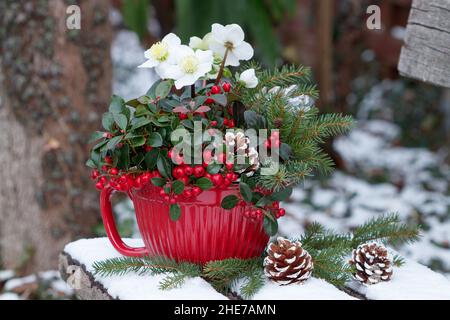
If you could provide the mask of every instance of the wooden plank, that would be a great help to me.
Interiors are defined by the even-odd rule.
[[[450,88],[450,0],[414,0],[412,6],[406,32],[405,43],[402,49],[398,68],[401,75],[437,85]]]

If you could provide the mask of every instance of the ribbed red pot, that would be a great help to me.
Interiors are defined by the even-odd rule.
[[[137,222],[145,247],[141,248],[132,248],[124,244],[117,230],[113,217],[110,200],[113,189],[107,186],[101,193],[101,208],[103,221],[108,237],[115,248],[122,254],[126,256],[163,256],[180,261],[185,261],[204,264],[209,261],[231,258],[238,258],[245,259],[260,256],[263,252],[269,239],[263,228],[263,219],[251,220],[244,217],[245,206],[238,206],[231,210],[221,208],[220,203],[225,196],[239,193],[236,185],[224,190],[213,190],[203,191],[199,196],[187,199],[180,197],[178,203],[182,212],[179,221],[171,221],[169,214],[169,205],[159,193],[159,189],[149,184],[144,189],[134,190],[128,194],[133,202],[136,214]]]

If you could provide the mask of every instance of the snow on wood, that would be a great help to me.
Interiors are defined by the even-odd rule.
[[[169,290],[161,290],[157,287],[164,276],[142,276],[132,273],[122,276],[103,277],[97,276],[93,277],[93,266],[94,262],[121,256],[112,246],[107,238],[98,238],[96,239],[83,239],[68,244],[64,250],[60,260],[60,268],[61,276],[73,285],[78,296],[83,299],[110,299],[133,300],[173,300],[177,299],[196,300],[223,300],[227,298],[213,289],[211,285],[199,277],[188,279],[181,288]],[[125,242],[131,246],[142,246],[141,240],[133,239],[125,239]]]
[[[435,272],[424,266],[412,261],[407,260],[405,265],[399,268],[394,267],[394,272],[391,281],[368,286],[361,285],[355,281],[349,284],[349,288],[371,300],[446,300],[450,299],[450,282],[442,275]]]
[[[445,87],[450,87],[450,23],[450,1],[446,0],[414,0],[413,2],[406,33],[405,44],[402,50],[398,68],[401,74],[410,77]]]
[[[310,278],[302,284],[298,284],[283,286],[274,283],[267,280],[264,286],[252,298],[252,300],[355,300],[356,298],[349,295],[323,280],[315,278]],[[237,284],[235,290],[238,295],[240,295],[239,284]]]

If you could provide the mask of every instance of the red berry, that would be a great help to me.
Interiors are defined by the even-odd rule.
[[[222,85],[222,87],[225,92],[229,92],[231,90],[231,86],[230,83],[226,82]]]
[[[232,181],[236,181],[239,177],[236,173],[233,173],[233,176]]]
[[[96,169],[94,169],[91,173],[91,179],[94,180],[98,178],[99,176],[99,171]]]
[[[232,173],[227,173],[225,176],[225,178],[231,181],[233,181],[234,174]]]
[[[193,197],[192,196],[192,192],[188,190],[184,190],[183,193],[183,195],[187,198]]]
[[[279,207],[279,202],[275,202],[272,204],[273,208],[278,209]]]
[[[217,121],[211,121],[210,125],[211,123],[211,126],[215,127],[219,124],[218,123]]]
[[[247,218],[251,218],[251,210],[247,210],[244,212],[244,216]]]
[[[246,202],[242,200],[240,201],[239,201],[238,205],[244,207],[246,204]]]
[[[250,216],[253,220],[254,219],[257,217],[257,211],[256,210],[252,210],[250,214]]]
[[[184,183],[184,185],[188,185],[189,183],[189,177],[185,176],[182,177],[178,179]]]
[[[172,173],[175,178],[180,178],[184,176],[184,171],[182,167],[178,166],[174,168]]]
[[[101,176],[103,177],[100,177],[99,182],[103,183],[104,185],[107,181],[107,178],[105,176]]]
[[[108,164],[112,164],[113,161],[111,157],[110,156],[106,156],[104,159],[104,162]]]
[[[211,92],[213,94],[217,94],[221,93],[221,90],[219,86],[212,86],[211,89],[210,93]]]
[[[170,198],[167,194],[165,197],[164,195],[164,200],[168,202],[169,200],[170,202]]]
[[[195,196],[199,195],[202,191],[202,190],[201,188],[196,186],[197,187],[193,187],[192,190],[193,195]]]
[[[228,121],[228,127],[230,128],[234,128],[235,127],[234,120],[233,121],[232,119]]]
[[[95,186],[98,190],[102,190],[104,188],[104,184],[100,182],[97,182],[95,185]]]
[[[197,178],[203,177],[205,174],[205,170],[202,166],[198,165],[194,167],[193,172],[194,176]]]
[[[180,120],[184,120],[188,119],[188,115],[184,113],[179,113],[179,115],[178,115]]]
[[[213,176],[209,173],[205,173],[205,175],[204,176],[209,179],[213,178],[211,177]]]
[[[161,197],[162,196],[165,196],[166,194],[164,190],[165,189],[161,189],[159,193]]]
[[[225,187],[225,188],[230,186],[232,182],[231,180],[226,178],[223,183],[223,187]]]
[[[142,186],[142,179],[139,175],[134,181],[134,182],[133,186],[138,189],[140,189]]]
[[[184,175],[189,176],[191,176],[193,173],[193,168],[190,166],[186,166],[182,169],[184,170]]]
[[[171,200],[170,198],[170,204],[175,204],[177,202],[176,199],[172,198]]]
[[[210,104],[214,103],[214,100],[211,98],[207,98],[205,101],[206,104]]]
[[[150,152],[153,148],[152,146],[146,145],[144,148],[146,152]]]
[[[285,214],[285,209],[281,208],[278,210],[278,214],[281,216],[284,216]]]
[[[168,152],[168,157],[171,159],[172,158],[173,150],[174,149],[170,149]]]
[[[117,168],[111,168],[109,172],[111,175],[118,175],[119,171]]]
[[[229,162],[227,162],[226,165],[227,170],[231,171],[233,169],[234,165],[233,163]]]
[[[229,120],[225,118],[223,121],[223,125],[226,126],[228,126]]]
[[[153,175],[153,177],[161,178],[162,177],[160,173],[158,172],[160,171],[155,170],[152,175]]]
[[[221,174],[214,174],[213,176],[212,174],[211,180],[215,186],[217,186],[221,185],[224,181],[224,180]]]
[[[101,168],[102,172],[107,172],[108,171],[108,167],[105,165],[104,164]]]

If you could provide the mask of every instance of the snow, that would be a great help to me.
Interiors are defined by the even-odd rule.
[[[302,284],[298,284],[285,286],[280,286],[267,280],[263,288],[260,289],[252,299],[253,300],[354,300],[355,298],[338,289],[332,285],[321,279],[311,278]]]
[[[14,293],[3,293],[5,294],[0,294],[0,300],[21,300],[20,296]]]
[[[33,283],[37,281],[37,279],[36,275],[30,275],[25,277],[12,279],[7,281],[4,286],[4,290],[6,291],[10,291],[18,287],[28,284]]]
[[[4,271],[0,271],[0,282],[3,282],[12,278],[15,276],[15,272],[12,270],[2,270]]]
[[[364,286],[354,281],[350,285],[351,288],[371,300],[450,300],[450,282],[442,275],[435,272],[424,266],[407,259],[405,265],[399,268],[394,266],[393,276],[391,281],[379,283],[374,285]]]
[[[161,275],[153,276],[147,275],[143,276],[133,273],[122,276],[102,277],[96,275],[96,280],[100,282],[107,290],[112,297],[124,300],[194,300],[223,300],[227,298],[213,289],[211,285],[199,277],[189,279],[179,288],[168,290],[161,290],[158,288],[159,282],[165,277]],[[84,239],[73,242],[66,245],[64,252],[68,253],[72,258],[85,265],[87,271],[93,272],[93,264],[98,261],[121,256],[113,247],[107,238],[97,238],[95,239]],[[129,246],[142,246],[142,241],[138,239],[123,239]]]

